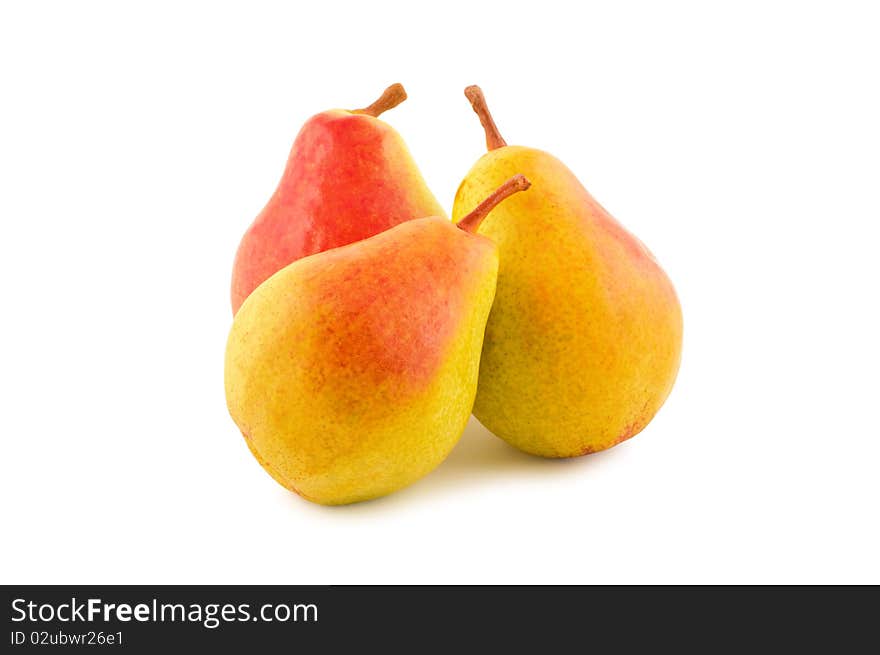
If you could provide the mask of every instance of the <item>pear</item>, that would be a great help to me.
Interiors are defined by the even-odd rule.
[[[225,364],[225,388],[229,411],[255,457],[277,482],[315,503],[331,505],[351,503],[386,495],[415,481],[436,467],[448,454],[461,436],[472,409],[485,324],[495,292],[498,258],[496,244],[474,233],[480,222],[499,201],[529,185],[520,175],[506,182],[456,225],[443,217],[431,217],[408,221],[368,239],[298,260],[269,278],[248,297],[236,315],[228,339]]]
[[[525,452],[546,457],[572,457],[607,449],[639,433],[652,419],[671,391],[679,366],[682,342],[682,314],[674,287],[649,250],[593,199],[572,172],[554,156],[533,148],[505,145],[478,87],[472,86],[465,91],[484,127],[488,149],[462,181],[454,201],[453,220],[468,213],[484,194],[513,171],[524,173],[533,184],[533,191],[511,199],[479,225],[479,233],[492,239],[499,246],[500,266],[496,297],[486,328],[474,414],[488,430]]]
[[[305,123],[292,146],[284,173],[273,195],[242,238],[234,263],[231,290],[233,314],[257,286],[283,267],[300,258],[367,238],[409,219],[425,216],[445,216],[444,212],[427,186],[400,135],[389,125],[376,117],[406,100],[405,90],[399,83],[386,88],[382,96],[367,108],[352,111],[336,109],[316,114]]]

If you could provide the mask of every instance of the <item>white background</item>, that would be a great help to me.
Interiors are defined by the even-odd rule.
[[[878,379],[878,226],[880,222],[880,21],[871,3],[583,3],[505,2],[432,3],[332,2],[220,5],[213,3],[5,3],[0,11],[0,232],[2,424],[0,578],[5,583],[429,583],[880,582]],[[420,483],[383,500],[342,508],[313,506],[280,488],[253,461],[225,408],[222,377],[225,340],[231,319],[227,288],[237,240],[275,188],[296,131],[308,116],[328,108],[365,106],[393,81],[404,82],[411,99],[383,117],[400,131],[446,210],[461,178],[483,151],[482,131],[461,90],[479,82],[508,142],[544,148],[565,161],[599,200],[654,251],[679,290],[685,317],[684,357],[677,386],[657,418],[641,435],[610,451],[571,461],[545,461],[517,453],[473,422],[447,462]]]

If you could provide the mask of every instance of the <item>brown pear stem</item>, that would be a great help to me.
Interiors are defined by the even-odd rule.
[[[407,95],[403,86],[399,83],[395,83],[388,87],[377,100],[367,107],[362,109],[353,110],[353,113],[371,115],[369,116],[377,117],[386,111],[395,107],[407,99]]]
[[[517,174],[506,181],[491,194],[473,210],[459,221],[455,224],[463,230],[471,233],[475,233],[483,219],[501,202],[510,196],[518,192],[528,189],[532,185],[522,174]]]
[[[490,151],[508,145],[500,133],[489,110],[483,93],[479,86],[475,85],[470,85],[465,90],[465,94],[479,118],[485,132],[487,148]]]

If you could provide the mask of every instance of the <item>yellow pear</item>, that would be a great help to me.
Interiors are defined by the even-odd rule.
[[[475,233],[480,221],[505,197],[529,186],[521,175],[502,185],[456,225],[441,216],[407,221],[368,239],[300,259],[271,276],[250,294],[237,312],[228,339],[225,364],[225,386],[228,409],[255,457],[276,481],[310,501],[331,505],[351,503],[385,495],[410,484],[439,465],[459,440],[472,409],[485,324],[494,297],[498,262],[497,248],[490,240]]]
[[[480,224],[479,231],[499,246],[500,264],[496,296],[486,328],[474,414],[487,429],[523,451],[546,457],[572,457],[607,449],[639,433],[655,415],[671,391],[679,366],[682,341],[682,313],[671,282],[647,248],[597,203],[565,164],[546,152],[522,146],[507,146],[496,127],[478,86],[465,90],[484,127],[489,151],[478,160],[457,189],[452,219],[468,213],[490,189],[515,172],[524,174],[533,184],[531,192],[511,198]]]

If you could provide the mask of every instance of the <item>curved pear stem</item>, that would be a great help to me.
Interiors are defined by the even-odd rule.
[[[407,99],[407,95],[403,86],[399,83],[395,83],[388,87],[377,100],[367,107],[361,109],[353,110],[353,113],[369,115],[373,117],[377,117],[386,111],[395,107]]]
[[[466,88],[464,93],[470,102],[475,112],[478,116],[485,132],[487,148],[490,151],[508,145],[500,133],[489,110],[483,93],[479,86],[475,85],[471,85]]]
[[[522,174],[517,174],[506,181],[491,194],[473,210],[455,224],[461,229],[471,233],[475,233],[483,219],[489,214],[491,210],[501,202],[510,196],[518,192],[528,189],[532,185]]]

